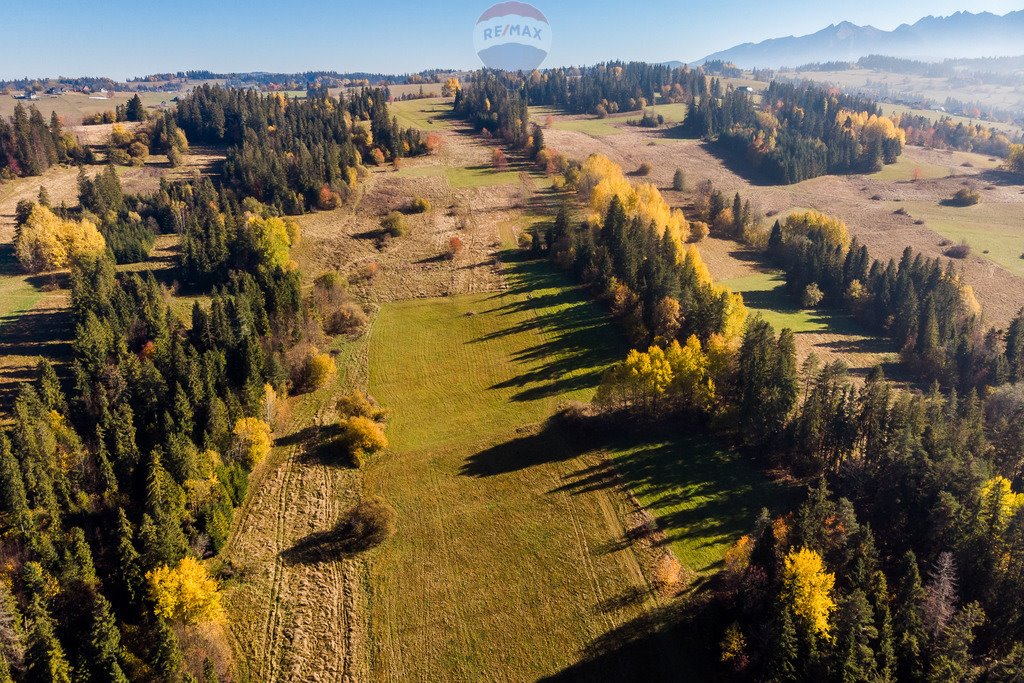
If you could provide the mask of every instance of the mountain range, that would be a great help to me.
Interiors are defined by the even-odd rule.
[[[949,58],[1006,56],[1024,54],[1024,9],[1000,16],[989,12],[974,13],[963,11],[944,17],[927,16],[912,24],[903,24],[890,31],[882,30],[869,25],[860,26],[847,21],[831,25],[810,35],[775,38],[756,43],[746,43],[706,56],[695,63],[721,59],[745,68],[795,66],[811,63],[833,61],[855,61],[861,57],[873,54],[933,61]]]

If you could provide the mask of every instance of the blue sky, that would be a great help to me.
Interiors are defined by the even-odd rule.
[[[293,72],[314,69],[400,73],[435,67],[473,68],[479,64],[472,49],[472,29],[477,17],[492,3],[467,0],[428,3],[421,0],[169,0],[4,0],[0,5],[0,78],[51,76],[103,75],[120,78],[157,72],[204,68],[216,71],[263,71]],[[1024,8],[1024,0],[868,0],[846,3],[799,0],[637,0],[609,3],[578,0],[537,0],[532,3],[548,16],[555,40],[546,65],[586,64],[608,59],[634,59],[647,61],[692,60],[741,42],[808,33],[843,20],[889,29],[927,15],[947,15],[959,10],[1006,12]]]

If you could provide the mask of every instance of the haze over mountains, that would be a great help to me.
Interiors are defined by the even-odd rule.
[[[719,59],[732,62],[744,68],[794,66],[816,62],[839,61],[855,61],[861,57],[874,54],[933,61],[957,57],[988,57],[1024,54],[1024,9],[1001,16],[987,12],[975,14],[964,11],[945,17],[928,16],[912,24],[904,24],[889,32],[870,26],[859,26],[847,21],[831,25],[813,34],[770,39],[757,43],[745,43],[708,55],[696,63]]]

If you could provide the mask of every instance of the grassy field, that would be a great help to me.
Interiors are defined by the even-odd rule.
[[[956,174],[957,170],[953,165],[945,166],[939,164],[922,162],[916,162],[902,155],[894,164],[884,165],[881,170],[871,175],[874,179],[890,181],[909,181],[914,179],[915,171],[920,171],[920,179],[930,179],[943,178]]]
[[[650,112],[656,115],[660,114],[665,118],[667,122],[674,122],[681,123],[685,117],[687,110],[687,105],[684,103],[671,103],[667,104],[661,104],[649,106],[645,108],[644,112]]]
[[[38,100],[19,100],[10,95],[0,95],[0,116],[8,117],[12,114],[16,105],[20,103],[27,107],[35,106],[47,120],[52,112],[56,111],[67,125],[79,124],[84,116],[113,110],[119,105],[125,104],[136,93],[126,92],[118,92],[106,99],[92,99],[89,95],[81,93],[71,93],[55,96],[41,95]],[[145,107],[155,107],[163,103],[169,103],[176,93],[157,93],[143,92],[139,94]]]
[[[399,178],[427,178],[443,176],[452,188],[467,188],[484,187],[514,183],[518,182],[519,173],[515,171],[496,171],[492,168],[485,166],[464,167],[420,166],[402,168],[396,173]]]
[[[777,329],[790,328],[796,333],[829,331],[841,334],[853,331],[855,323],[844,316],[839,316],[824,309],[805,309],[800,307],[794,297],[786,291],[784,278],[782,272],[765,272],[727,280],[720,283],[734,291],[742,294],[746,305],[753,313],[759,313]]]
[[[600,553],[596,549],[613,545],[623,534],[613,499],[602,491],[578,496],[558,489],[579,458],[569,442],[557,434],[528,428],[550,415],[560,399],[588,399],[602,369],[626,350],[598,309],[541,266],[518,265],[518,280],[510,292],[401,302],[383,306],[373,327],[370,342],[370,390],[391,413],[388,429],[391,448],[366,471],[366,490],[386,496],[399,512],[399,531],[369,563],[372,680],[534,680],[572,665],[586,643],[643,611],[645,582],[630,548]],[[640,591],[640,603],[601,609],[603,601]]]
[[[432,98],[397,101],[390,104],[390,113],[396,117],[401,125],[405,127],[411,127],[426,131],[432,131],[444,129],[448,126],[448,118],[451,113],[451,102],[449,98]]]
[[[965,240],[971,246],[973,254],[990,260],[1019,276],[1024,276],[1024,214],[1019,203],[1001,203],[987,202],[983,200],[980,204],[969,207],[944,206],[935,202],[907,201],[893,204],[894,209],[903,207],[914,219],[923,219],[928,227],[940,235],[956,243]]]
[[[697,573],[714,570],[728,544],[749,527],[761,506],[786,502],[753,468],[695,439],[634,440],[606,447],[545,421],[563,400],[589,400],[604,367],[623,356],[626,348],[604,313],[544,263],[514,262],[507,268],[511,286],[507,292],[399,302],[382,306],[370,334],[369,389],[391,413],[387,431],[391,444],[366,470],[367,491],[387,497],[399,511],[399,533],[370,560],[371,663],[374,680],[446,680],[533,680],[573,666],[590,645],[620,631],[656,606],[621,521],[629,512],[615,482],[621,482],[652,510],[683,563]],[[684,671],[688,654],[675,648],[647,654],[675,676]],[[629,678],[619,659],[600,672],[599,681]]]

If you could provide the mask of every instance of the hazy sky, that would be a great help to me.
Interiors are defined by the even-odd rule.
[[[466,68],[480,65],[472,48],[472,30],[477,18],[493,2],[465,0],[432,3],[421,0],[162,0],[0,0],[0,78],[55,76],[105,75],[119,79],[149,73],[204,68],[216,71],[277,71],[331,70],[403,73],[434,67]],[[930,15],[947,15],[962,9],[1003,13],[1024,8],[1024,0],[861,0],[851,3],[798,0],[639,0],[609,3],[578,0],[538,0],[532,3],[544,12],[552,26],[553,46],[546,65],[587,64],[609,59],[690,61],[738,43],[812,32],[843,19],[887,29]]]

